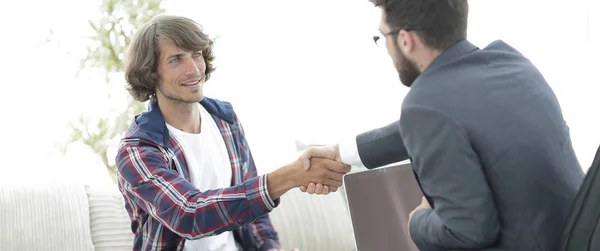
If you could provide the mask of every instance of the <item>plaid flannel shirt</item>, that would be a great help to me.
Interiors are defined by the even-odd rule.
[[[148,111],[136,116],[126,133],[119,146],[116,159],[118,186],[125,199],[125,206],[132,222],[131,227],[134,234],[134,250],[183,250],[186,239],[196,239],[219,234],[226,231],[234,231],[235,240],[246,250],[279,250],[278,235],[272,226],[268,214],[279,204],[279,200],[273,201],[268,195],[266,175],[257,176],[255,165],[242,128],[230,104],[226,102],[205,98],[200,102],[216,122],[224,139],[230,159],[232,171],[232,186],[227,188],[200,191],[190,183],[189,173],[183,151],[173,138],[169,136],[162,113],[156,103],[151,102]]]

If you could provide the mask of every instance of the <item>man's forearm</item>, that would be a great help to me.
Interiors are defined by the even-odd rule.
[[[297,186],[291,178],[293,175],[291,169],[294,164],[290,164],[276,170],[267,174],[267,187],[269,195],[274,201],[291,189]]]
[[[409,157],[399,130],[399,121],[390,124],[384,127],[372,130],[358,135],[356,138],[358,154],[362,163],[366,168],[370,169],[405,160]]]

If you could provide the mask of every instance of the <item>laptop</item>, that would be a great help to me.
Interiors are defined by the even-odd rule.
[[[410,238],[407,225],[409,213],[420,204],[423,195],[417,182],[410,164],[401,164],[348,174],[344,176],[346,195],[355,239],[356,251],[419,251]]]

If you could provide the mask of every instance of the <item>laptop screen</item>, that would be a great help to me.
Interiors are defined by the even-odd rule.
[[[410,238],[407,225],[409,213],[420,204],[423,195],[416,181],[410,164],[401,164],[401,165],[386,167],[360,172],[347,174],[344,178],[345,190],[355,237],[357,250],[361,251],[378,250],[396,250],[419,251]]]

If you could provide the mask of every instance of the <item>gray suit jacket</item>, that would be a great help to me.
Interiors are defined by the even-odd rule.
[[[402,105],[400,120],[385,127],[357,135],[359,155],[367,168],[373,168],[410,158],[423,192],[434,209],[417,210],[410,224],[411,237],[420,250],[469,250],[476,249],[495,250],[550,251],[556,248],[570,207],[583,180],[584,174],[573,150],[568,129],[556,97],[540,73],[531,62],[517,51],[502,41],[497,41],[482,50],[465,40],[457,43],[442,53],[414,82]]]

